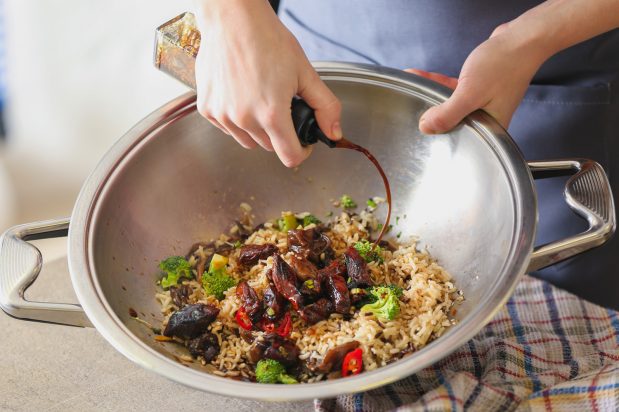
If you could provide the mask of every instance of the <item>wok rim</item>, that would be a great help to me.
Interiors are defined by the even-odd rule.
[[[92,237],[97,215],[97,207],[104,196],[107,182],[111,180],[119,164],[131,154],[139,150],[139,145],[160,128],[195,111],[195,94],[191,92],[172,100],[140,121],[111,147],[85,182],[79,195],[72,214],[68,238],[68,257],[71,280],[78,299],[89,319],[103,337],[117,350],[129,359],[143,367],[184,385],[200,390],[228,396],[270,401],[293,401],[332,397],[343,394],[370,390],[406,377],[439,361],[463,345],[482,329],[501,308],[511,295],[519,279],[525,272],[531,258],[537,223],[537,201],[531,172],[519,149],[506,131],[485,112],[479,111],[468,116],[465,122],[480,134],[494,151],[509,178],[514,208],[514,233],[506,263],[493,284],[492,289],[470,314],[438,339],[415,353],[389,365],[352,377],[337,380],[337,384],[327,381],[317,383],[294,385],[259,384],[237,381],[194,370],[166,357],[152,349],[132,334],[113,311],[99,285],[93,257],[94,244]],[[437,104],[447,99],[452,91],[427,79],[395,69],[360,64],[320,62],[313,64],[323,79],[364,79],[366,83],[376,83],[403,90]]]

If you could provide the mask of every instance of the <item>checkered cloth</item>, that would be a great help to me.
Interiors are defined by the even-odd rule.
[[[473,410],[483,411],[530,410],[619,411],[619,312],[594,305],[542,281],[525,276],[512,297],[489,324],[482,329],[472,340],[433,366],[395,383],[372,391],[325,400],[315,400],[316,411],[358,411],[411,410],[418,411]]]

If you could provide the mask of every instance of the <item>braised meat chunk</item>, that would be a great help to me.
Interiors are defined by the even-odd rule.
[[[265,244],[261,245],[251,244],[249,245],[245,245],[240,248],[239,263],[245,266],[251,266],[256,264],[260,260],[266,259],[270,256],[278,252],[277,246],[273,244]]]
[[[210,362],[213,359],[219,354],[220,350],[220,346],[217,337],[213,334],[209,332],[205,332],[204,334],[196,338],[187,341],[186,345],[191,355],[194,357],[202,356],[206,362]]]
[[[302,283],[299,289],[301,294],[305,299],[305,303],[312,302],[321,297],[322,292],[323,288],[319,279],[308,279]]]
[[[305,258],[298,256],[293,256],[291,264],[298,278],[301,283],[299,289],[302,295],[312,301],[318,298],[322,294],[321,277],[319,276],[319,272],[315,265]]]
[[[297,286],[297,277],[294,271],[279,254],[275,256],[271,274],[272,280],[277,291],[279,293],[290,302],[295,310],[296,310],[303,306],[303,298]]]
[[[350,310],[351,304],[349,292],[345,279],[339,275],[333,275],[325,278],[324,281],[324,285],[326,292],[334,306],[334,311],[341,314],[348,314]]]
[[[346,269],[349,280],[349,286],[352,288],[365,287],[372,286],[372,282],[367,264],[363,258],[355,248],[349,247],[345,253],[345,261]]]
[[[242,281],[237,285],[236,290],[236,295],[239,299],[243,308],[247,314],[253,322],[257,322],[262,315],[262,310],[263,308],[262,301],[259,297],[255,291],[246,281]]]
[[[286,366],[293,366],[297,364],[299,360],[299,354],[300,352],[294,341],[280,336],[275,333],[270,333],[256,339],[249,351],[249,358],[251,362],[256,363],[262,359],[272,359],[277,361]]]
[[[286,309],[286,302],[284,298],[277,291],[272,283],[269,283],[269,286],[265,289],[263,297],[264,314],[263,317],[269,321],[274,321],[282,316]]]
[[[297,276],[302,282],[309,279],[317,279],[318,270],[315,265],[305,258],[299,255],[294,255],[291,261],[291,267],[294,269]]]
[[[346,267],[343,262],[337,260],[333,260],[329,265],[319,271],[319,278],[324,280],[329,277],[334,275],[338,275],[346,278]]]
[[[298,312],[300,317],[307,323],[311,325],[328,318],[331,313],[333,313],[334,309],[333,303],[327,298],[322,298],[314,303],[306,306]]]
[[[317,265],[321,267],[326,263],[331,260],[334,255],[329,237],[316,228],[289,230],[287,236],[288,244],[288,248],[296,254],[305,258]]]
[[[169,337],[174,336],[185,339],[189,339],[197,337],[204,333],[208,327],[216,318],[219,313],[219,309],[212,305],[198,303],[196,304],[188,305],[177,311],[172,314],[163,333],[164,335]]]

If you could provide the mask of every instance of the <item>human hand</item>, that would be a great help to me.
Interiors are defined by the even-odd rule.
[[[291,100],[296,95],[300,96],[314,109],[318,124],[323,132],[333,141],[342,138],[340,126],[341,103],[319,77],[294,37],[279,20],[266,0],[203,0],[198,2],[197,22],[202,36],[201,45],[196,62],[197,107],[199,112],[221,130],[231,135],[244,147],[250,149],[258,144],[266,150],[275,151],[283,163],[289,167],[298,166],[309,154],[311,149],[302,147],[295,133],[291,117]]]
[[[466,116],[476,110],[481,109],[493,116],[503,127],[507,128],[516,109],[523,97],[532,78],[543,62],[548,57],[548,53],[532,44],[527,37],[511,31],[508,25],[501,25],[493,32],[489,39],[477,47],[466,59],[458,79],[439,74],[409,68],[406,71],[434,80],[455,90],[450,98],[443,103],[427,110],[421,117],[419,127],[422,132],[428,134],[442,133],[451,130]]]

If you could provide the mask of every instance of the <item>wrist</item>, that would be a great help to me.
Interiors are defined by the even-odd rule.
[[[254,14],[262,12],[266,9],[273,13],[272,9],[268,0],[195,0],[195,14],[198,27],[200,29],[205,26],[220,22],[225,22],[234,16],[243,15],[250,17]]]
[[[508,44],[510,48],[522,54],[526,61],[537,67],[541,66],[546,60],[559,51],[555,40],[552,35],[544,26],[542,22],[534,21],[530,21],[523,15],[512,21],[497,28],[493,34],[502,36]]]

